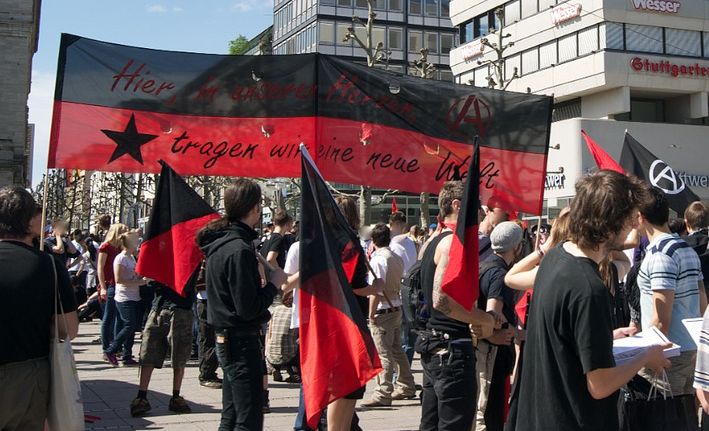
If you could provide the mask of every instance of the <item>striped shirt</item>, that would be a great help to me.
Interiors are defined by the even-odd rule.
[[[647,248],[647,253],[641,265],[637,281],[641,295],[640,301],[642,328],[648,328],[655,314],[652,298],[653,291],[666,291],[670,290],[674,292],[672,315],[668,336],[670,341],[679,345],[682,351],[690,351],[697,350],[694,342],[682,323],[682,319],[700,317],[700,300],[698,286],[698,282],[703,279],[699,258],[695,251],[684,241],[674,234],[663,234],[651,241]]]
[[[699,340],[694,381],[694,388],[709,392],[709,307],[705,312]]]

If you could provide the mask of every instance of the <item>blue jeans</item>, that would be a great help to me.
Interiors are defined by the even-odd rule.
[[[141,317],[140,313],[142,309],[139,301],[128,301],[124,302],[114,302],[118,313],[118,317],[122,323],[122,328],[117,332],[113,341],[105,353],[117,353],[123,347],[123,360],[132,358],[132,349],[134,342],[135,333],[140,327],[140,321]]]
[[[108,285],[107,288],[107,295],[106,302],[102,306],[102,313],[101,336],[103,351],[107,351],[115,336],[116,332],[117,320],[116,318],[117,312],[114,298],[115,294],[115,286]]]
[[[256,334],[250,335],[239,335],[229,332],[217,332],[216,350],[218,359],[223,371],[222,400],[223,404],[219,431],[250,431],[263,429],[263,409],[264,405],[263,384],[264,367],[263,362],[260,337]]]
[[[413,328],[412,324],[406,321],[406,319],[402,319],[401,334],[401,341],[403,349],[410,365],[411,365],[413,360],[414,354],[414,345],[416,341],[417,337],[417,333]]]

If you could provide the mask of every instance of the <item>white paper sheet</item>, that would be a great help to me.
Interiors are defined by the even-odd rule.
[[[651,346],[667,344],[669,341],[665,335],[656,327],[651,327],[633,336],[614,340],[613,351],[616,365],[621,365],[630,361],[638,355],[642,354]],[[664,350],[664,356],[667,358],[675,357],[680,355],[680,345],[673,344],[670,348]]]

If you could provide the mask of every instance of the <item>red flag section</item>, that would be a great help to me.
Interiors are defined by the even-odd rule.
[[[480,158],[479,153],[479,146],[475,145],[472,161],[469,166],[466,179],[464,196],[458,218],[449,253],[449,260],[441,286],[442,291],[466,309],[471,310],[479,295],[478,277],[479,267],[478,229],[479,189],[480,184],[479,171]]]
[[[155,198],[144,241],[141,245],[136,272],[171,288],[183,296],[186,285],[195,272],[204,255],[195,243],[196,233],[211,220],[220,217],[176,172],[163,162]]]
[[[398,212],[397,201],[396,203],[396,198],[393,198],[392,200],[391,213],[393,214],[397,212]]]
[[[599,169],[604,170],[602,169],[612,170],[620,173],[625,174],[624,170],[607,152],[584,131],[582,129],[581,133],[586,143],[589,150],[593,156]]]
[[[351,393],[364,386],[381,371],[381,364],[358,299],[354,296],[353,289],[366,286],[365,256],[355,233],[348,225],[308,153],[304,149],[302,160],[301,208],[300,273],[301,286],[298,301],[300,320],[300,348],[303,389],[307,420],[310,428],[315,429],[322,410],[330,403]]]
[[[485,200],[494,194],[508,207],[539,215],[542,208],[552,104],[551,97],[500,91],[394,74],[318,53],[286,56],[228,56],[152,50],[103,42],[63,34],[60,50],[48,164],[52,168],[157,173],[162,159],[183,175],[270,177],[298,177],[299,145],[303,142],[317,162],[323,176],[330,181],[415,192],[435,192],[459,170],[465,172],[469,163],[473,136],[479,135],[481,148],[481,192]]]

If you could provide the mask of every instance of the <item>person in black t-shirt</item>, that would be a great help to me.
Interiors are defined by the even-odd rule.
[[[684,220],[689,234],[683,238],[687,244],[691,246],[699,256],[704,280],[709,280],[709,229],[709,208],[701,202],[697,201],[689,205],[685,211],[684,216]],[[709,292],[709,282],[705,282],[705,289]]]
[[[503,283],[505,276],[510,267],[517,259],[523,247],[523,229],[514,222],[505,221],[498,224],[490,234],[491,246],[494,254],[485,261],[480,263],[479,280],[480,294],[477,307],[485,311],[493,311],[503,317],[503,327],[495,330],[490,337],[478,340],[476,348],[476,367],[479,383],[475,431],[503,430],[506,401],[504,395],[505,381],[512,371],[515,355],[512,340],[517,322],[515,311],[515,292]]]
[[[55,304],[58,299],[64,314],[56,319],[59,338],[72,340],[78,333],[78,317],[75,311],[77,307],[67,271],[60,260],[33,247],[33,241],[41,235],[41,209],[30,194],[24,188],[0,188],[0,297],[0,347],[0,429],[42,431],[47,414],[50,369],[48,360],[50,340],[54,335]],[[57,270],[56,287],[53,267]]]
[[[290,247],[293,243],[293,236],[289,233],[293,225],[293,219],[285,210],[277,209],[273,218],[274,226],[273,230],[269,238],[263,245],[260,250],[261,255],[273,266],[284,268],[287,253]]]
[[[543,259],[536,277],[534,296],[529,314],[526,343],[523,355],[519,385],[513,396],[508,427],[510,431],[585,430],[618,430],[617,391],[643,367],[659,370],[670,365],[661,351],[667,346],[654,346],[628,363],[616,366],[612,350],[614,336],[609,295],[598,271],[598,265],[611,251],[622,247],[628,234],[638,224],[638,208],[647,198],[644,186],[637,178],[606,170],[581,178],[576,187],[576,196],[572,203],[570,214],[569,240],[550,250]]]
[[[441,291],[441,283],[448,264],[450,246],[460,210],[464,189],[462,181],[451,181],[444,184],[439,194],[438,201],[445,228],[438,236],[429,243],[424,252],[421,265],[421,283],[426,303],[432,305],[431,316],[427,324],[427,331],[419,335],[417,350],[420,354],[424,373],[420,431],[447,430],[469,430],[473,424],[476,406],[477,379],[475,369],[475,356],[471,334],[470,325],[476,325],[476,335],[484,337],[491,335],[496,322],[496,315],[487,313],[475,307],[469,311]],[[428,344],[426,340],[438,340]]]
[[[80,256],[80,254],[69,239],[67,235],[68,233],[68,225],[63,219],[55,219],[52,224],[52,235],[44,240],[46,252],[54,254],[62,263],[65,267],[70,258],[76,258]]]

